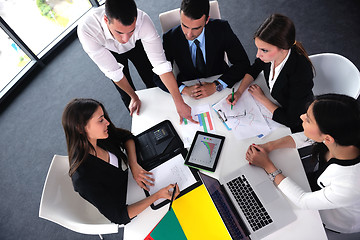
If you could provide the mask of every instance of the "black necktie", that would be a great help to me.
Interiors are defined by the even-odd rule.
[[[201,43],[196,39],[195,38],[194,43],[195,43],[197,48],[196,51],[196,69],[201,77],[205,77],[206,69],[205,61],[204,60],[202,51],[199,44]]]

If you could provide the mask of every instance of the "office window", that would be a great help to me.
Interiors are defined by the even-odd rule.
[[[28,46],[30,50],[40,57],[43,55],[42,51],[49,45],[70,26],[92,7],[88,0],[0,0],[2,9],[2,17],[6,22]]]
[[[2,69],[0,72],[0,91],[4,89],[9,83],[31,60],[5,32],[0,28],[0,65]]]
[[[76,21],[82,17],[93,6],[99,6],[98,0],[0,0],[0,64],[2,70],[0,72],[0,99],[4,96],[18,80],[22,79],[23,75],[40,61],[40,66],[42,63],[40,59],[52,49],[70,32],[77,26]]]

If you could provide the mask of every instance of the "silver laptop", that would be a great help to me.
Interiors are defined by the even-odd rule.
[[[296,216],[288,201],[284,197],[269,178],[263,169],[249,165],[245,165],[235,172],[221,179],[219,183],[216,179],[208,179],[211,177],[200,174],[201,178],[221,216],[224,223],[233,239],[248,239],[249,236],[252,239],[260,239],[274,232],[296,220]],[[236,231],[241,233],[242,237],[235,236]],[[224,211],[224,204],[228,206]],[[217,181],[218,187],[215,186]],[[216,187],[219,191],[215,191]],[[219,194],[222,195],[219,199]],[[229,222],[236,222],[231,224]]]

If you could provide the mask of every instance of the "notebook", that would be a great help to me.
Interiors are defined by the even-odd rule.
[[[229,233],[233,239],[260,239],[274,232],[296,220],[296,216],[289,203],[279,191],[268,177],[263,169],[249,165],[245,165],[239,170],[227,176],[223,179],[219,181],[202,173],[199,174],[213,201]]]

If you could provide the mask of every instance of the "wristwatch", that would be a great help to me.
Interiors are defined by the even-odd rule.
[[[217,80],[216,80],[212,83],[215,83],[216,87],[216,91],[220,92],[221,91],[223,90],[223,87],[221,83]]]
[[[274,181],[276,176],[277,176],[277,175],[282,173],[282,170],[280,169],[278,169],[272,173],[269,173],[268,175],[271,181]]]

